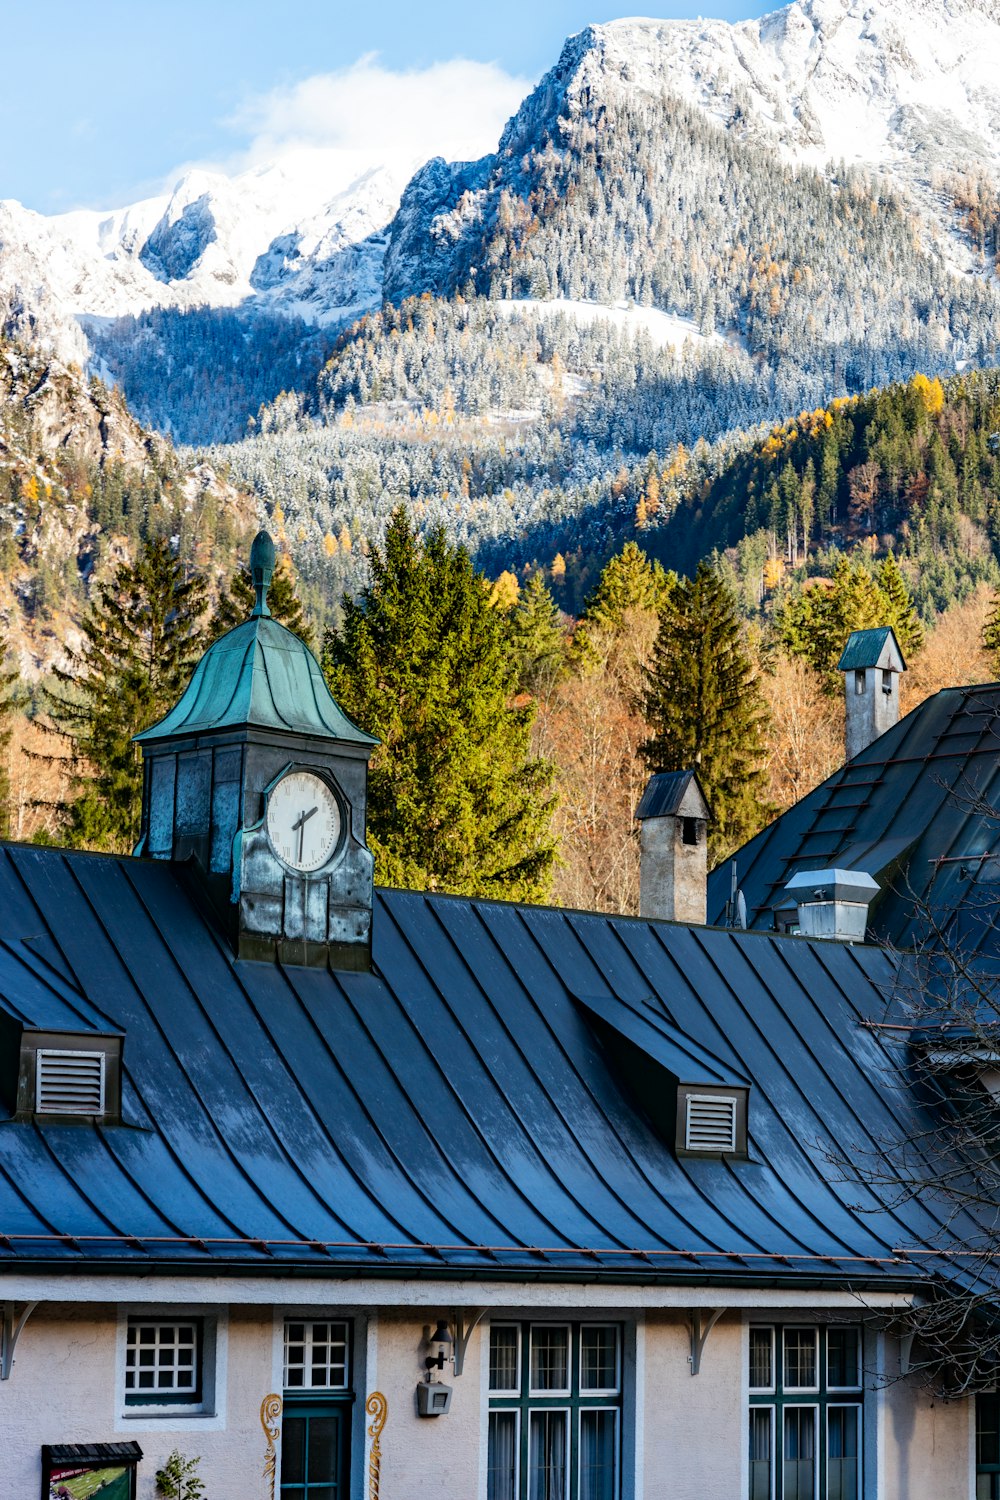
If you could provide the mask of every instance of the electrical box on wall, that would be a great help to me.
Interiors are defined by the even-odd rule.
[[[447,1413],[450,1407],[453,1392],[451,1387],[441,1383],[422,1382],[417,1388],[417,1415],[423,1417],[434,1417]]]

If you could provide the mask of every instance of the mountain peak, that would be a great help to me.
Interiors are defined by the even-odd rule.
[[[568,42],[557,67],[539,87],[544,90],[560,75],[569,104],[620,89],[677,94],[738,134],[775,143],[788,159],[818,166],[841,159],[891,171],[926,192],[937,170],[1000,169],[1000,13],[994,0],[797,0],[759,19],[740,22],[624,18],[587,28]]]

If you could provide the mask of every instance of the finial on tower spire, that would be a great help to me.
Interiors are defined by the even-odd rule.
[[[267,596],[275,566],[275,548],[270,534],[265,530],[261,530],[255,537],[251,548],[250,559],[251,580],[256,596],[252,617],[269,616],[270,612],[267,603]]]

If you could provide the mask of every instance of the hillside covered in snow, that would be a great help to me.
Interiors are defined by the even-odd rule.
[[[728,349],[793,401],[858,390],[923,369],[942,372],[996,360],[1000,328],[1000,14],[993,0],[799,0],[759,20],[740,23],[627,19],[589,28],[568,40],[559,59],[508,123],[496,152],[474,163],[414,162],[402,141],[390,161],[309,150],[235,176],[189,171],[170,193],[114,212],[44,216],[0,202],[0,319],[10,331],[46,341],[121,384],[140,417],[188,441],[238,437],[259,406],[286,389],[310,390],[338,332],[362,313],[426,292],[448,298],[459,292],[519,303],[518,317],[547,317],[553,301],[578,319],[699,346],[706,359]]]

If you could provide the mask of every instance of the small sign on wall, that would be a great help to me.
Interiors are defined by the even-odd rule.
[[[143,1455],[137,1442],[124,1443],[42,1445],[42,1500],[135,1500],[136,1467]]]

